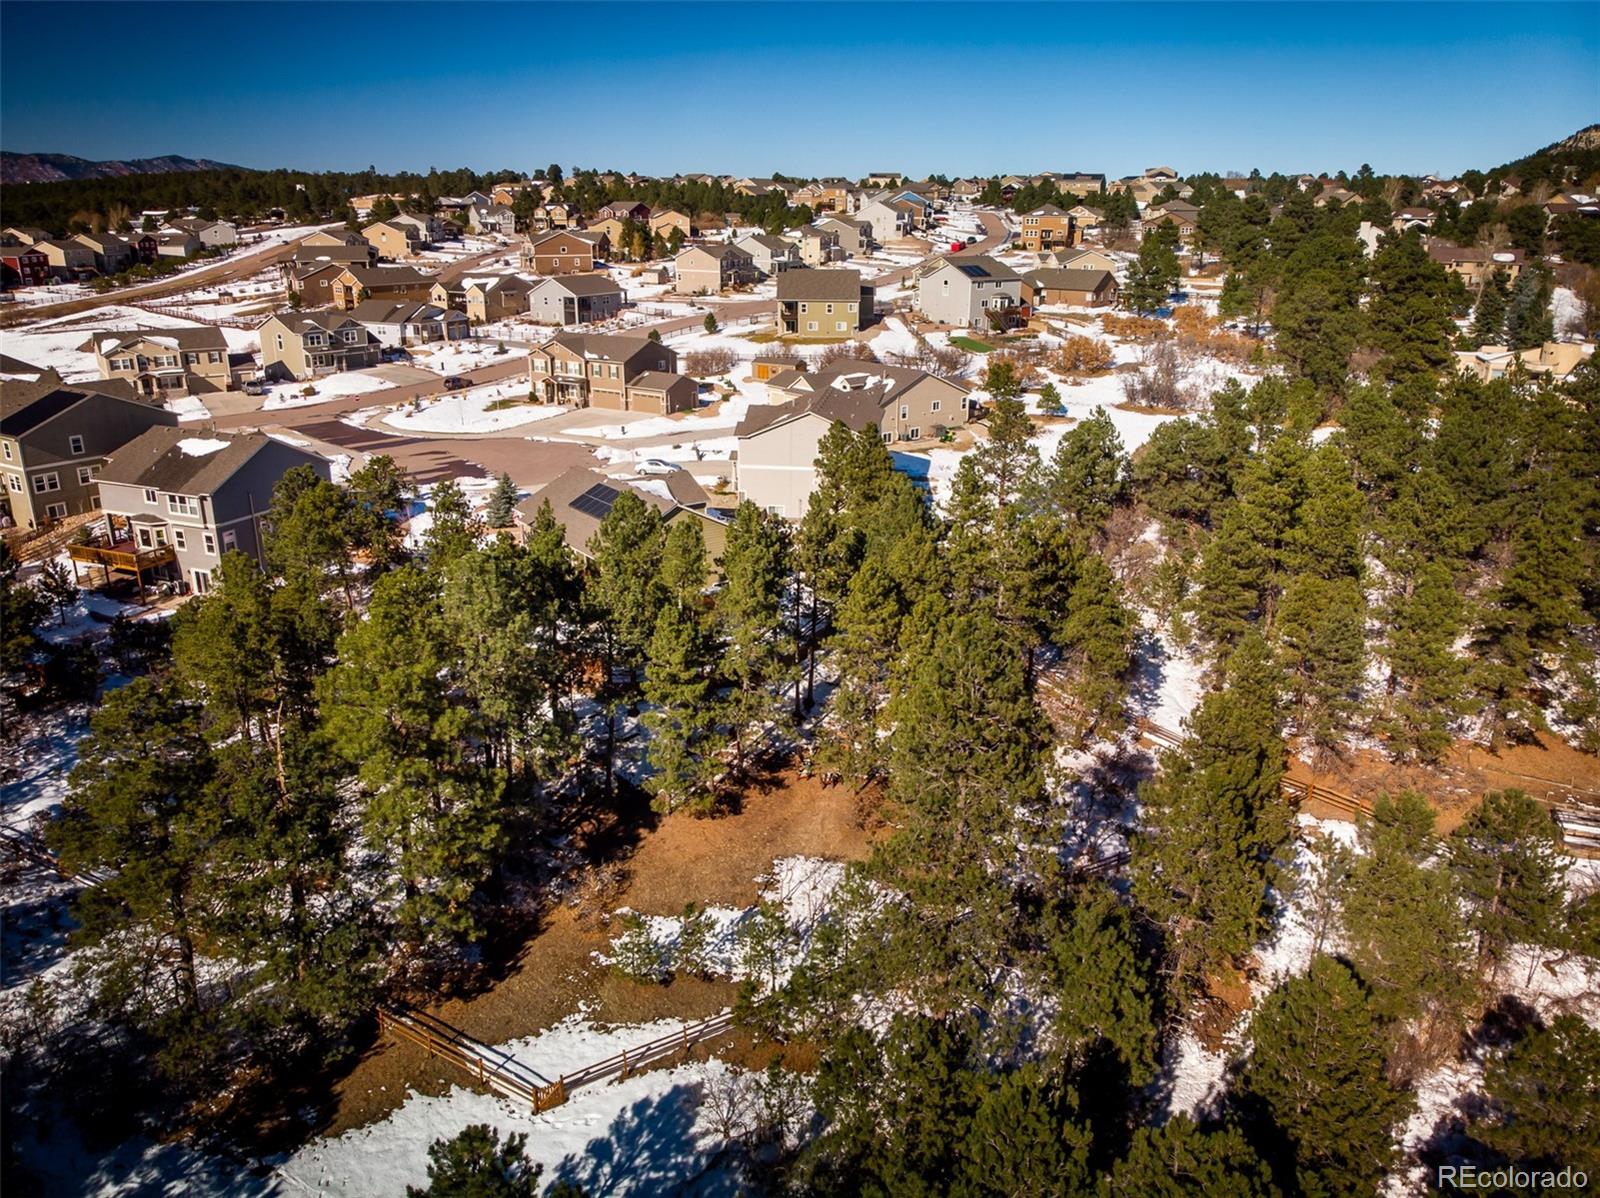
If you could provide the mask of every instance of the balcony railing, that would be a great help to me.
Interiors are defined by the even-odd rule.
[[[85,545],[75,544],[68,547],[70,557],[73,561],[136,574],[146,569],[156,568],[175,561],[175,552],[172,546],[159,546],[151,548],[141,548],[128,540],[112,546]]]

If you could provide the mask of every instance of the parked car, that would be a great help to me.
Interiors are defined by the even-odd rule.
[[[458,376],[449,376],[444,379],[444,390],[451,391],[465,388],[470,385],[470,381],[467,377],[456,375]]]
[[[979,239],[975,236],[968,235],[964,243],[969,246],[976,244]]]
[[[636,469],[640,474],[649,475],[668,475],[679,471],[681,467],[673,463],[658,459],[645,459],[638,462]]]

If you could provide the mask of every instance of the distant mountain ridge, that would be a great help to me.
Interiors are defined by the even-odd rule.
[[[223,169],[238,169],[229,164],[206,159],[195,159],[174,155],[128,160],[93,161],[69,155],[49,153],[23,153],[0,151],[0,184],[49,182]]]

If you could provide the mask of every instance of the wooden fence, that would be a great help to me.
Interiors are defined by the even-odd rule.
[[[483,1044],[441,1020],[419,1011],[397,1006],[386,1006],[378,1008],[379,1028],[419,1046],[466,1072],[489,1090],[538,1113],[565,1103],[575,1088],[614,1078],[624,1078],[673,1057],[687,1054],[694,1045],[725,1033],[732,1027],[733,1015],[727,1011],[618,1053],[550,1080],[510,1054]]]
[[[71,544],[82,527],[102,517],[103,513],[97,510],[63,518],[29,535],[12,536],[7,538],[9,547],[15,560],[24,564],[43,560],[55,556],[63,548]]]

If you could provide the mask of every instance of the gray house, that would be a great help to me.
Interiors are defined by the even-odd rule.
[[[544,279],[528,294],[528,311],[537,323],[566,326],[610,319],[617,315],[626,299],[622,288],[605,274],[586,275],[559,275]]]
[[[464,339],[471,335],[470,322],[465,312],[416,301],[367,300],[357,305],[349,314],[350,318],[365,327],[383,347],[396,348],[412,345]]]
[[[859,220],[853,217],[824,217],[814,222],[817,229],[833,233],[838,238],[838,246],[848,254],[857,256],[864,253],[871,247],[872,227],[869,222]]]
[[[200,435],[190,428],[154,427],[114,452],[99,478],[101,509],[107,514],[100,544],[75,547],[71,554],[76,565],[100,569],[106,578],[119,574],[136,578],[142,587],[151,577],[174,577],[199,594],[209,590],[222,555],[235,549],[261,560],[263,519],[270,507],[273,488],[289,470],[305,465],[324,481],[331,478],[329,462],[317,455],[261,433]]]
[[[974,328],[983,331],[991,328],[990,313],[1022,309],[1026,284],[1020,274],[991,257],[981,254],[935,255],[918,270],[918,307],[928,320],[945,325]]]
[[[749,253],[756,269],[769,276],[802,264],[798,245],[782,237],[764,233],[747,235],[738,239],[734,244],[739,248]]]

